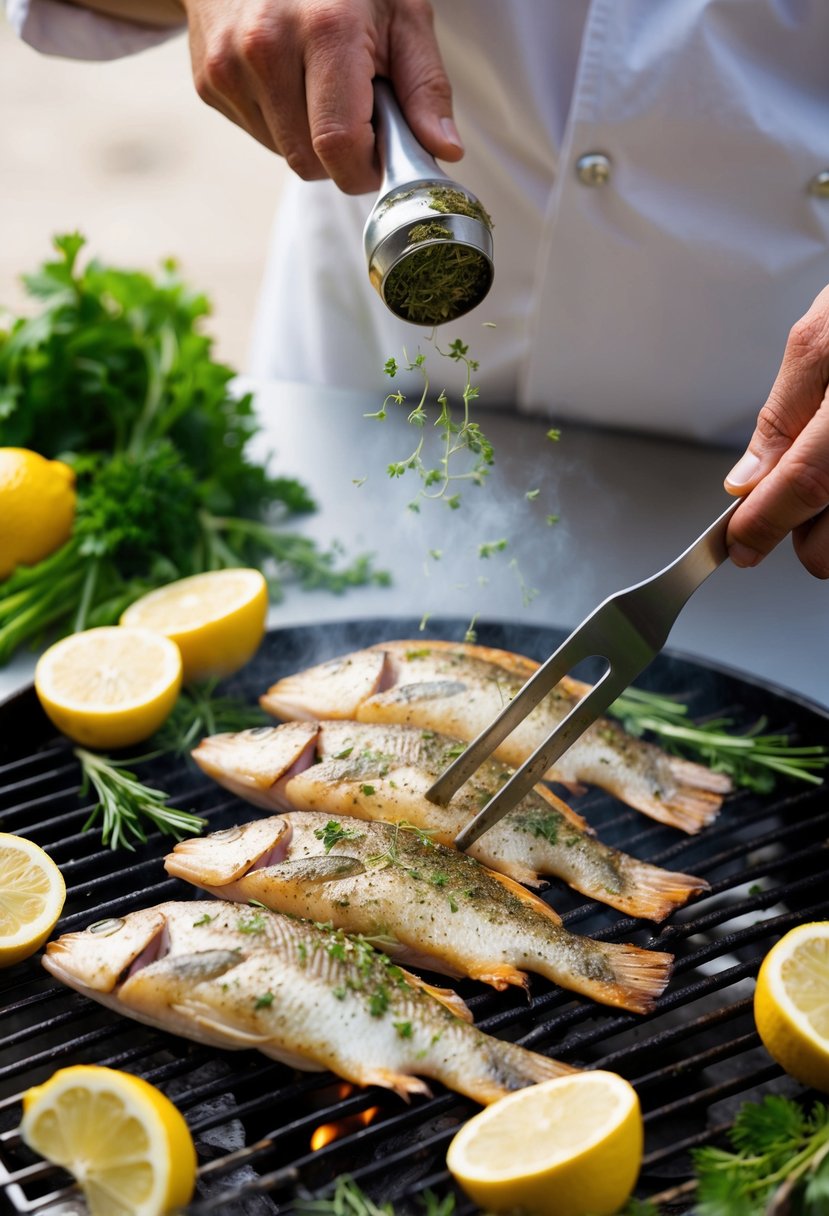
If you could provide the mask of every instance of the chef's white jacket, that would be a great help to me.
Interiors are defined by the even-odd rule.
[[[829,278],[829,2],[814,0],[436,0],[436,29],[454,91],[456,121],[468,151],[448,172],[479,197],[494,219],[496,281],[487,299],[469,316],[438,330],[439,346],[461,336],[480,363],[481,404],[717,442],[741,442],[748,436],[779,365],[788,332]],[[387,358],[427,347],[421,330],[392,316],[369,285],[360,233],[374,197],[346,198],[331,183],[289,181],[273,231],[249,371],[254,375],[378,390]],[[11,21],[25,39],[49,52],[102,59],[142,48],[168,32],[141,31],[51,0],[5,0]],[[437,380],[445,378],[449,361],[429,358]]]

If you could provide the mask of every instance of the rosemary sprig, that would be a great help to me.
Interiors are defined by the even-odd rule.
[[[144,755],[121,761],[81,748],[73,750],[82,768],[81,797],[87,796],[91,785],[97,793],[98,801],[83,827],[84,832],[102,821],[102,842],[113,849],[121,847],[133,850],[133,839],[145,844],[147,838],[143,825],[146,820],[163,833],[177,838],[200,833],[206,825],[206,819],[168,806],[170,795],[143,783],[131,769],[137,765],[166,756],[182,756],[201,737],[227,731],[238,731],[268,723],[272,720],[262,711],[237,697],[216,694],[218,679],[189,686],[181,693],[171,714],[162,728],[150,740],[151,750]]]
[[[333,1196],[323,1199],[299,1199],[294,1206],[295,1210],[303,1216],[396,1216],[392,1203],[376,1204],[349,1175],[341,1175],[336,1181]],[[418,1197],[423,1207],[423,1216],[451,1216],[455,1208],[455,1197],[451,1194],[441,1198],[428,1189]]]
[[[101,818],[102,822],[102,842],[112,849],[122,847],[134,851],[134,839],[145,844],[147,840],[144,824],[147,820],[160,831],[179,839],[187,835],[200,833],[206,825],[206,820],[189,812],[179,810],[168,805],[170,795],[144,784],[126,767],[126,763],[93,753],[83,748],[74,748],[74,754],[82,766],[81,798],[85,796],[93,786],[99,799],[83,826],[85,832]],[[158,752],[127,762],[131,764],[157,757]]]
[[[790,744],[787,735],[764,733],[768,720],[763,717],[742,733],[735,733],[732,718],[720,717],[696,724],[688,715],[688,708],[669,697],[631,687],[607,711],[620,721],[628,732],[636,736],[649,732],[657,736],[669,751],[699,759],[714,770],[729,775],[737,786],[763,793],[771,792],[779,775],[819,786],[823,780],[821,774],[829,762],[829,748],[822,745],[795,746]]]

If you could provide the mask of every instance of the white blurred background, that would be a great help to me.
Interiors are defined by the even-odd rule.
[[[186,37],[178,36],[162,47],[110,63],[88,63],[43,56],[20,42],[0,15],[0,306],[17,312],[29,310],[18,278],[48,256],[53,233],[78,229],[88,238],[88,251],[124,267],[154,270],[165,257],[175,256],[188,283],[210,296],[215,308],[210,328],[217,341],[216,354],[241,372],[245,370],[250,329],[263,266],[264,255],[280,186],[287,172],[284,163],[199,100],[192,85]]]

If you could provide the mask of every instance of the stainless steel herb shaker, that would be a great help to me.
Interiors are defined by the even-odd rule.
[[[435,325],[454,320],[478,305],[488,292],[494,275],[491,219],[475,195],[446,175],[413,135],[400,110],[389,82],[378,77],[374,82],[376,139],[383,175],[380,191],[364,228],[364,244],[370,280],[390,310],[403,319],[419,325]]]

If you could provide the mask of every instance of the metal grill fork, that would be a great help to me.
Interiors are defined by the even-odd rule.
[[[523,688],[492,722],[437,779],[427,794],[430,800],[444,806],[506,737],[519,725],[548,693],[581,661],[597,655],[609,664],[600,680],[584,695],[550,735],[459,834],[454,844],[464,850],[515,807],[577,738],[613,703],[664,646],[675,620],[691,595],[728,556],[725,541],[729,519],[741,502],[737,499],[674,561],[651,578],[620,591],[603,601],[530,678]]]

